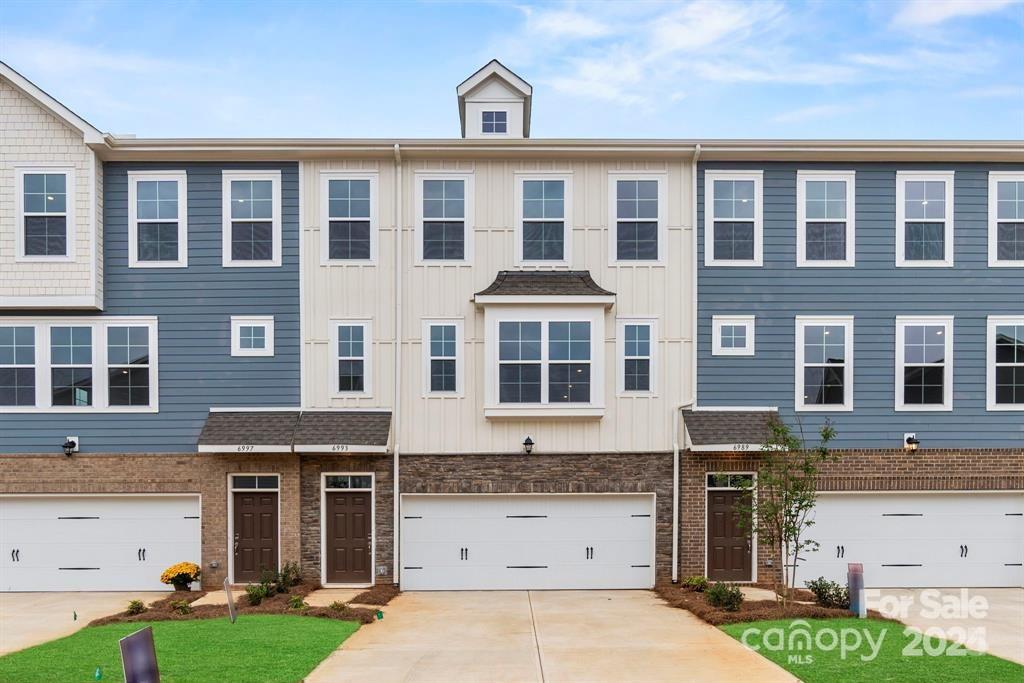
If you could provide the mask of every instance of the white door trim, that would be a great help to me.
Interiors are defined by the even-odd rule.
[[[258,491],[272,491],[277,493],[277,571],[281,570],[281,473],[275,472],[263,472],[259,473],[245,472],[228,472],[226,481],[227,495],[227,556],[228,570],[227,575],[232,585],[242,585],[234,579],[234,561],[233,538],[234,534],[233,515],[233,496],[234,492]],[[277,489],[236,489],[232,487],[232,476],[277,476],[278,484]]]
[[[756,501],[757,491],[757,473],[752,471],[732,472],[724,472],[712,470],[704,473],[704,517],[703,521],[704,573],[704,577],[708,578],[708,562],[709,558],[708,537],[708,492],[719,490],[741,490],[737,487],[707,487],[707,476],[711,474],[748,475],[752,477],[754,485],[751,492]],[[752,524],[751,537],[751,580],[734,582],[744,584],[752,584],[757,582],[758,572],[758,536],[756,532],[756,525]]]
[[[376,524],[376,478],[374,472],[321,472],[320,481],[320,569],[321,585],[326,588],[370,588],[375,585],[376,573],[376,545],[377,541]],[[326,543],[325,506],[327,493],[350,492],[367,492],[368,490],[371,496],[371,574],[369,583],[342,584],[334,583],[327,583],[323,580],[326,575],[325,547]],[[371,476],[371,489],[332,489],[328,491],[326,487],[326,480],[327,476]]]

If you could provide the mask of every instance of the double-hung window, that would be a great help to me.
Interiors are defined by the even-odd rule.
[[[418,176],[417,189],[418,219],[417,224],[419,236],[417,243],[418,257],[421,262],[467,262],[471,259],[472,245],[472,174],[422,174]]]
[[[617,334],[620,348],[618,389],[620,395],[652,395],[655,391],[655,367],[657,343],[656,334],[656,321],[652,319],[630,319],[620,318],[617,322]]]
[[[953,194],[954,188],[954,176],[953,172],[931,171],[901,172],[896,173],[896,266],[952,266],[954,262]]]
[[[763,171],[706,171],[704,177],[705,205],[705,266],[760,266],[763,262],[763,217],[762,203]]]
[[[367,320],[352,321],[351,320],[331,321],[331,343],[334,350],[335,366],[335,396],[371,396],[371,364],[372,342],[371,322]]]
[[[74,168],[46,167],[39,168],[19,167],[16,173],[17,178],[18,220],[16,258],[30,260],[72,260],[74,252]]]
[[[0,412],[89,412],[156,412],[158,408],[157,365],[157,322],[155,318],[131,316],[106,316],[89,321],[78,318],[61,318],[22,320],[8,318],[0,321]]]
[[[1024,316],[990,316],[987,321],[987,410],[1024,410]]]
[[[833,317],[797,316],[795,328],[796,352],[795,409],[799,411],[848,411],[853,409],[853,318],[849,316]]]
[[[855,212],[854,208],[855,172],[807,171],[797,171],[797,266],[855,266]]]
[[[953,317],[896,316],[896,387],[895,410],[912,411],[952,410],[952,399]]]
[[[34,406],[36,402],[36,369],[35,346],[35,328],[31,326],[20,326],[2,325],[0,329],[0,406]]]
[[[463,321],[459,319],[432,319],[423,321],[424,371],[424,396],[460,396],[463,390]]]
[[[568,216],[571,208],[570,184],[571,178],[566,175],[535,175],[519,177],[517,182],[519,215],[517,226],[517,260],[519,264],[562,265],[569,263],[570,253],[571,223]]]
[[[324,198],[321,225],[322,238],[321,245],[325,262],[375,263],[377,254],[376,175],[359,173],[324,172],[321,176],[321,194]]]
[[[993,172],[989,173],[988,196],[988,263],[990,267],[1024,267],[1024,173],[1016,172]]]
[[[614,217],[613,229],[609,231],[611,262],[657,262],[661,257],[663,248],[659,244],[665,240],[665,205],[664,196],[665,176],[652,174],[626,174],[612,173],[610,177],[610,215]]]
[[[507,111],[482,111],[482,132],[485,134],[507,134]]]
[[[186,267],[188,259],[187,234],[187,176],[185,171],[163,172],[136,171],[128,173],[129,209],[129,267]]]
[[[222,175],[223,209],[223,266],[228,267],[269,267],[281,265],[281,171],[224,171]]]

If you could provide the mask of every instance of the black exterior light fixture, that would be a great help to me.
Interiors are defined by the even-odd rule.
[[[905,437],[905,444],[904,446],[905,450],[913,452],[917,450],[920,444],[919,440],[915,434],[907,434]]]
[[[62,446],[64,454],[68,457],[70,457],[79,450],[79,445],[77,437],[68,436]]]
[[[534,442],[531,437],[527,436],[522,444],[525,452],[528,455],[532,453]]]

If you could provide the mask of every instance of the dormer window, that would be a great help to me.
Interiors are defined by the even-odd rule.
[[[507,134],[507,111],[482,111],[482,132],[486,134]]]

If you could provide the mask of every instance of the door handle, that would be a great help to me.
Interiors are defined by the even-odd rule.
[[[962,544],[960,546],[960,556],[961,558],[965,557],[966,550],[966,546]]]
[[[146,561],[146,548],[142,548],[142,560],[145,561]]]
[[[845,558],[845,546],[843,545],[840,546],[841,552],[841,553],[840,557]]]
[[[965,558],[968,557],[969,553],[969,546],[965,545],[964,547],[965,549],[964,556]]]
[[[19,562],[20,562],[20,549],[16,549],[15,551],[16,561]]]
[[[11,561],[14,562],[16,561],[15,556],[15,549],[12,549],[11,552]]]
[[[137,561],[141,561],[142,559],[142,550],[143,549],[139,548],[137,550]]]
[[[239,541],[239,534],[235,533],[234,537],[233,548],[233,553],[236,554],[238,553]]]

